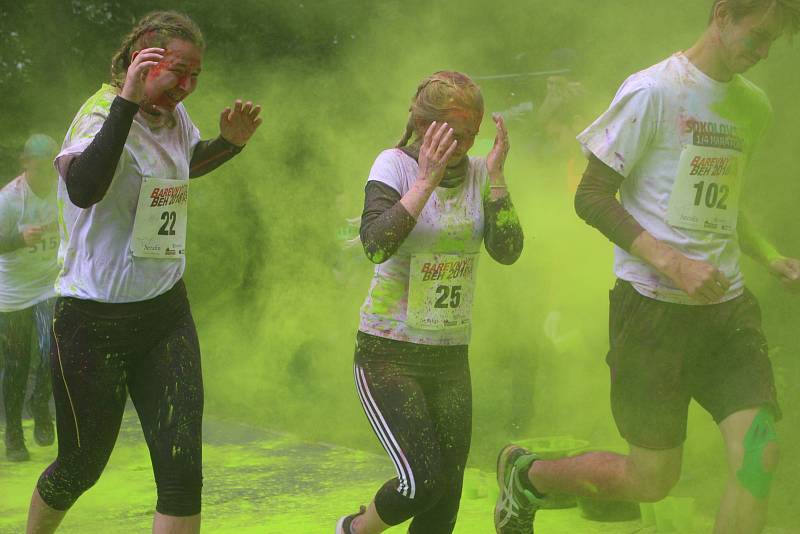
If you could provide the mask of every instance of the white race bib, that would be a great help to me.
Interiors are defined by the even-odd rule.
[[[668,209],[668,223],[675,227],[694,230],[701,230],[724,234],[731,234],[735,232],[738,216],[739,201],[741,190],[741,180],[747,159],[743,153],[729,149],[688,145],[683,150],[679,164],[678,172],[670,198]]]
[[[34,245],[28,246],[26,250],[28,254],[43,258],[55,258],[60,244],[60,239],[58,227],[56,223],[50,223],[52,224],[46,225],[40,241]],[[22,231],[26,228],[21,228],[20,231]],[[39,226],[37,225],[29,225],[32,226]]]
[[[407,314],[407,324],[413,328],[429,330],[439,330],[467,326],[470,322],[479,254],[414,254],[411,258],[409,292]]]
[[[178,180],[151,178],[145,177],[142,182],[135,219],[131,247],[134,256],[140,257],[176,259],[185,255],[189,180]]]

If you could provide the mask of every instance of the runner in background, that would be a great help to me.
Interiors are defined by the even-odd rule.
[[[792,288],[800,285],[800,261],[782,255],[758,234],[739,206],[742,182],[748,162],[770,122],[772,110],[765,93],[740,75],[769,55],[771,45],[783,32],[796,32],[800,26],[800,0],[714,0],[709,27],[694,46],[628,78],[605,113],[578,137],[590,160],[574,201],[579,215],[615,243],[615,270],[618,280],[610,296],[610,348],[607,359],[611,374],[611,406],[618,429],[631,448],[627,456],[600,451],[549,462],[518,446],[508,445],[499,454],[497,475],[501,491],[494,514],[497,533],[532,533],[534,515],[551,492],[612,500],[651,502],[664,498],[680,478],[689,402],[694,399],[715,419],[724,440],[729,477],[716,520],[715,533],[754,534],[764,529],[770,487],[779,458],[775,422],[781,417],[758,301],[745,287],[738,260],[743,250]]]
[[[457,72],[438,72],[422,81],[412,102],[406,133],[396,148],[382,152],[374,163],[366,185],[360,235],[366,255],[376,264],[368,296],[362,308],[356,343],[354,370],[357,390],[367,418],[395,466],[398,475],[383,485],[368,508],[338,520],[336,534],[374,534],[412,518],[409,533],[448,534],[455,526],[471,435],[471,383],[467,356],[471,327],[471,311],[481,242],[496,262],[513,264],[522,252],[523,236],[505,182],[504,165],[509,146],[503,119],[495,115],[496,136],[494,147],[485,159],[467,157],[482,120],[484,108],[480,90],[468,76]]]
[[[111,81],[89,98],[74,118],[55,164],[58,171],[61,243],[58,256],[62,266],[55,286],[59,296],[55,308],[52,372],[59,446],[57,460],[42,473],[33,495],[28,518],[28,534],[53,532],[74,502],[98,480],[113,449],[121,423],[128,392],[137,411],[151,457],[158,496],[153,533],[199,533],[202,478],[201,437],[203,394],[199,344],[182,277],[185,267],[189,179],[204,175],[239,152],[260,124],[260,107],[238,101],[220,115],[220,136],[204,142],[181,102],[195,90],[203,61],[204,41],[200,30],[188,16],[173,12],[155,12],[144,17],[124,40],[112,62]]]
[[[24,172],[0,190],[0,359],[4,360],[3,383],[3,397],[6,421],[5,443],[7,460],[24,461],[29,459],[22,428],[22,413],[29,373],[32,335],[34,331],[38,343],[35,382],[29,406],[34,418],[34,440],[41,446],[51,445],[54,440],[54,430],[49,405],[51,390],[49,361],[54,285],[58,273],[57,254],[59,240],[57,224],[56,193],[57,176],[50,165],[58,150],[55,140],[42,134],[34,134],[26,142],[20,159]]]

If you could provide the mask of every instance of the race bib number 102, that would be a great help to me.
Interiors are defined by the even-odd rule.
[[[407,320],[407,324],[415,329],[436,330],[468,326],[470,322],[479,254],[418,254],[411,257]]]
[[[693,230],[701,230],[724,234],[734,234],[738,217],[741,182],[746,160],[744,154],[735,150],[689,145],[684,148],[668,206],[668,223],[675,227]]]
[[[189,180],[176,180],[152,178],[145,177],[143,181],[139,196],[131,246],[133,255],[139,257],[173,259],[183,257],[185,253]]]

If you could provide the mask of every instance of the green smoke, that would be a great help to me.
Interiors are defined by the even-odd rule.
[[[264,125],[240,156],[220,170],[191,184],[187,282],[203,348],[207,412],[322,441],[381,452],[362,413],[352,381],[352,355],[359,308],[368,288],[372,267],[358,249],[342,250],[336,233],[361,212],[364,184],[374,157],[403,134],[409,100],[421,78],[439,69],[461,70],[476,77],[568,68],[567,76],[585,86],[585,97],[564,128],[573,135],[605,109],[620,83],[630,74],[691,45],[705,27],[710,0],[587,2],[583,0],[433,3],[416,0],[401,2],[237,2],[235,10],[222,2],[199,0],[173,3],[194,17],[207,34],[209,44],[199,88],[185,105],[206,139],[217,134],[219,111],[239,96],[263,104]],[[511,145],[506,178],[527,238],[522,258],[510,268],[481,260],[470,351],[474,392],[474,431],[471,465],[491,471],[495,451],[512,438],[571,434],[599,447],[623,448],[613,423],[608,400],[607,342],[607,290],[612,286],[611,244],[573,215],[571,177],[584,166],[577,145],[562,145],[542,134],[531,114],[509,121]],[[14,177],[16,152],[29,133],[41,130],[61,139],[76,109],[107,77],[109,59],[134,18],[159,5],[154,2],[58,2],[51,0],[10,7],[0,17],[2,83],[0,159],[5,166],[1,182]],[[785,255],[800,256],[796,204],[800,194],[794,130],[800,121],[796,92],[800,80],[794,48],[784,39],[775,45],[771,58],[747,75],[768,92],[776,112],[774,125],[755,158],[743,195],[757,224]],[[800,476],[800,451],[790,445],[800,438],[800,398],[797,324],[800,302],[752,263],[744,260],[748,285],[760,297],[785,417],[776,427],[784,449],[774,484],[771,524],[792,528],[800,521],[796,505]],[[721,441],[710,417],[694,406],[690,416],[684,478],[677,492],[698,498],[703,513],[711,515],[724,486],[725,468]],[[546,77],[481,80],[488,114],[532,102],[535,109],[545,96]],[[485,119],[474,153],[491,145],[493,124]],[[345,513],[359,502],[341,503]]]

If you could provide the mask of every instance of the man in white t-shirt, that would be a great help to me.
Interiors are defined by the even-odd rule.
[[[24,172],[0,190],[0,360],[4,360],[3,385],[3,396],[6,418],[5,446],[7,458],[12,461],[23,461],[29,459],[22,428],[22,410],[30,363],[32,331],[36,331],[40,358],[35,386],[30,405],[35,421],[34,439],[39,445],[51,445],[54,440],[54,431],[48,405],[51,394],[49,371],[50,325],[52,321],[54,282],[58,272],[57,253],[59,243],[56,201],[56,176],[51,163],[57,151],[55,140],[45,135],[37,134],[30,137],[26,143],[21,158]]]
[[[520,447],[508,444],[500,453],[497,476],[502,489],[494,517],[498,533],[531,533],[534,515],[550,493],[566,493],[605,500],[658,501],[667,495],[680,477],[688,407],[693,398],[716,420],[725,443],[730,476],[716,520],[715,533],[757,534],[765,526],[768,495],[778,459],[775,425],[780,414],[759,305],[744,283],[739,264],[741,251],[755,258],[790,287],[800,283],[800,261],[782,255],[756,232],[740,209],[740,197],[747,164],[771,119],[771,105],[763,92],[740,75],[768,55],[772,43],[785,32],[796,32],[800,24],[800,0],[714,0],[710,26],[694,46],[626,79],[607,111],[577,137],[590,160],[574,202],[579,215],[615,243],[615,271],[618,281],[610,296],[610,349],[607,360],[611,373],[611,406],[618,429],[631,448],[628,456],[597,451],[565,460],[547,461]]]

